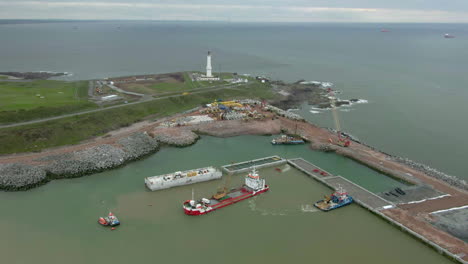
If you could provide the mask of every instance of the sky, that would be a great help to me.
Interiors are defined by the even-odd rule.
[[[55,19],[106,20],[174,20],[207,21],[256,22],[349,22],[370,23],[374,22],[417,23],[468,23],[468,0],[229,0],[93,0],[0,0],[0,19]]]

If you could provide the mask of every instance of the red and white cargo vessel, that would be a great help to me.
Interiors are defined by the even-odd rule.
[[[245,184],[239,188],[233,189],[229,192],[225,192],[221,195],[217,194],[210,198],[211,199],[203,198],[197,201],[195,201],[192,196],[192,200],[187,200],[183,203],[183,207],[185,214],[190,215],[202,215],[233,204],[238,202],[255,196],[265,192],[269,190],[269,186],[265,184],[265,179],[261,178],[260,177],[255,169],[245,177]]]

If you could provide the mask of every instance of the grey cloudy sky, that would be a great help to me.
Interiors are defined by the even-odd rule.
[[[234,21],[285,22],[429,22],[468,23],[468,0],[326,0],[242,0],[238,1],[230,0],[114,0],[0,0],[0,19],[104,19],[159,20],[194,20],[207,21],[211,20]]]

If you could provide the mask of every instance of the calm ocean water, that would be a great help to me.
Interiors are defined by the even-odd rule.
[[[466,120],[468,92],[468,29],[467,25],[443,24],[279,24],[160,22],[114,22],[86,23],[14,24],[0,26],[0,71],[35,71],[39,70],[64,71],[74,73],[69,79],[84,79],[147,73],[160,73],[187,70],[204,70],[205,53],[210,50],[214,52],[213,61],[214,71],[229,71],[243,73],[263,74],[273,78],[294,81],[299,79],[329,81],[334,83],[336,89],[343,91],[342,98],[363,98],[369,100],[368,104],[352,106],[348,112],[340,112],[343,129],[367,143],[390,153],[407,157],[425,163],[442,171],[464,178],[468,178],[464,164],[468,153],[468,141],[464,139],[468,126]],[[324,126],[332,126],[330,113],[311,114],[306,106],[301,111],[309,120]],[[455,39],[443,39],[443,33],[455,34]],[[382,33],[380,28],[387,28],[392,32]]]

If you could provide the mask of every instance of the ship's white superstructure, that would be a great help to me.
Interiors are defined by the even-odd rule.
[[[265,183],[265,179],[260,178],[260,177],[254,167],[252,171],[252,172],[248,174],[246,178],[245,179],[245,185],[255,191],[259,190],[264,189],[266,185]]]
[[[153,191],[163,189],[169,188],[177,186],[184,185],[205,181],[217,179],[221,178],[222,172],[215,168],[210,166],[210,167],[195,169],[194,170],[180,171],[168,174],[156,176],[149,177],[145,178],[145,183],[148,188]]]

